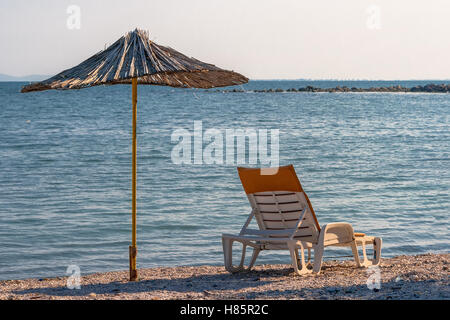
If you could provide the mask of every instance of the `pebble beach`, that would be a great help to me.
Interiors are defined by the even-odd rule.
[[[67,289],[67,277],[42,279],[8,280],[0,282],[0,300],[7,300],[128,300],[132,299],[157,300],[179,300],[188,299],[199,300],[216,299],[247,300],[260,299],[279,300],[356,299],[392,299],[396,300],[433,299],[446,300],[450,299],[450,283],[449,278],[450,254],[427,254],[412,256],[405,255],[383,259],[378,270],[374,269],[355,268],[353,261],[325,261],[319,275],[295,276],[291,265],[259,265],[249,272],[233,274],[226,272],[223,266],[192,266],[139,269],[139,282],[128,282],[128,271],[118,271],[85,275],[81,275],[80,289]],[[375,282],[379,271],[379,285]]]

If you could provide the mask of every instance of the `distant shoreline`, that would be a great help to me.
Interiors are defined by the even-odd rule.
[[[17,76],[13,76],[5,74],[0,74],[0,82],[35,82],[44,80],[50,77],[51,76],[43,75],[35,75]]]
[[[410,88],[404,87],[400,85],[385,87],[377,87],[363,88],[342,86],[337,86],[333,88],[324,88],[309,86],[299,88],[281,89],[280,88],[274,89],[246,90],[240,89],[236,89],[222,90],[218,89],[215,91],[222,92],[231,92],[235,93],[240,92],[268,93],[298,92],[326,92],[330,93],[349,92],[385,92],[408,93],[410,92],[415,93],[450,93],[450,84],[435,84],[431,83],[423,86],[419,85]]]
[[[294,93],[301,92],[324,93],[369,93],[373,92],[378,93],[450,93],[450,81],[446,83],[430,83],[422,85],[418,84],[410,87],[405,87],[399,84],[392,84],[389,86],[384,86],[358,87],[354,86],[357,82],[368,83],[373,83],[386,82],[390,83],[401,82],[416,82],[420,81],[425,82],[425,80],[407,80],[401,81],[379,80],[304,80],[250,80],[250,82],[262,82],[266,81],[281,82],[316,82],[333,82],[352,83],[351,87],[345,85],[326,88],[309,85],[303,87],[295,88],[294,87],[286,89],[279,88],[251,89],[242,88],[224,89],[218,88],[204,89],[209,92],[236,93]],[[37,81],[13,80],[2,80],[0,76],[0,83],[32,83]]]
[[[295,276],[291,265],[260,265],[255,267],[254,271],[232,274],[225,271],[223,266],[166,267],[143,269],[139,269],[139,282],[128,282],[128,271],[119,271],[82,275],[79,289],[67,289],[67,277],[43,279],[12,280],[0,281],[0,300],[91,300],[95,299],[108,300],[141,299],[145,300],[188,299],[202,300],[211,299],[298,299],[302,300],[333,299],[435,299],[446,300],[450,299],[450,281],[449,276],[450,254],[434,254],[430,253],[413,256],[405,255],[382,259],[379,271],[380,279],[379,288],[369,288],[367,284],[374,271],[363,268],[356,268],[354,261],[326,261],[319,275]]]

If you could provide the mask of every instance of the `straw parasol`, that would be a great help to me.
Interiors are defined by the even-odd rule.
[[[132,243],[129,248],[130,262],[130,281],[137,281],[136,259],[137,255],[136,232],[136,190],[137,176],[136,172],[137,144],[136,133],[137,111],[137,84],[158,85],[186,88],[209,88],[236,85],[247,83],[249,79],[238,73],[222,69],[210,64],[188,57],[173,49],[156,44],[149,39],[149,33],[143,30],[135,29],[122,37],[106,49],[96,54],[75,67],[66,70],[46,80],[28,85],[23,87],[21,92],[42,91],[52,89],[80,89],[100,85],[125,84],[132,84],[133,127],[132,142]]]

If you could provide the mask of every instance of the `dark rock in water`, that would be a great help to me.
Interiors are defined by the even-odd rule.
[[[381,87],[359,88],[355,87],[349,88],[346,86],[339,86],[339,85],[334,88],[322,88],[310,86],[303,87],[296,89],[292,88],[285,90],[279,88],[277,89],[268,89],[254,90],[251,92],[262,93],[270,93],[293,92],[327,92],[331,93],[338,92],[412,92],[435,93],[450,93],[450,84],[428,84],[424,86],[419,85],[409,88],[403,87],[400,85],[394,85],[387,87]],[[236,93],[241,92],[245,92],[245,90],[239,89],[233,89],[231,90],[217,90],[217,92],[231,92]]]

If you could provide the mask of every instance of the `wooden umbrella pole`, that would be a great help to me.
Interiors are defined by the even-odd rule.
[[[132,94],[133,114],[132,127],[133,125],[132,150],[132,244],[129,248],[130,260],[130,281],[137,281],[138,276],[137,273],[136,263],[137,251],[137,245],[136,236],[137,232],[136,209],[136,203],[137,171],[137,135],[136,131],[137,123],[137,78],[132,78]]]

